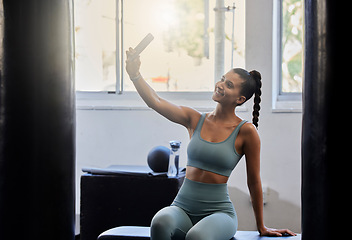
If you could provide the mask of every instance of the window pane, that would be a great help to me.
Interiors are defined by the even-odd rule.
[[[281,92],[302,92],[303,66],[303,4],[302,0],[283,0],[282,3],[282,77]]]
[[[76,55],[75,57],[76,91],[115,91],[116,79],[116,9],[115,0],[81,0],[79,1],[75,1],[75,49]]]
[[[119,58],[129,46],[135,47],[140,40],[149,32],[155,36],[154,40],[141,55],[142,64],[141,71],[151,86],[158,91],[212,91],[214,84],[214,27],[215,17],[214,9],[216,0],[123,0],[123,22],[119,25],[123,27],[123,45],[118,54]],[[116,23],[116,0],[80,0],[75,3],[75,11],[76,87],[77,91],[116,91],[116,68],[121,68],[123,73],[125,91],[135,91],[134,85],[130,82],[125,70],[124,61],[120,62],[124,66],[116,66],[116,35],[118,27]],[[239,67],[244,67],[245,23],[245,0],[236,1],[235,23],[234,66]],[[226,71],[231,68],[232,41],[232,12],[225,12],[225,67]],[[225,0],[225,6],[233,6],[233,1]],[[209,7],[205,8],[205,2]]]
[[[142,66],[141,71],[146,81],[157,91],[212,91],[214,87],[214,14],[215,0],[209,0],[209,7],[207,11],[204,10],[204,0],[171,0],[167,1],[163,0],[129,0],[124,2],[124,41],[123,39],[125,51],[129,47],[135,47],[142,38],[149,32],[153,34],[155,38],[141,55]],[[234,60],[235,66],[244,67],[244,0],[236,2],[235,37],[235,53]],[[230,69],[231,58],[232,12],[225,13],[226,20],[225,24],[226,28],[225,56],[226,70]],[[134,91],[135,89],[125,70],[124,73],[124,91]],[[204,25],[206,18],[209,17],[209,27]],[[225,5],[233,6],[233,1],[226,1]]]

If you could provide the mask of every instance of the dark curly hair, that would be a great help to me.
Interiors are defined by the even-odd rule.
[[[252,121],[254,125],[258,128],[259,114],[261,98],[261,88],[262,84],[261,79],[261,75],[258,71],[254,70],[253,70],[249,72],[247,70],[240,68],[234,68],[233,71],[239,75],[244,81],[241,85],[241,92],[240,92],[246,99],[244,102],[248,101],[254,94],[254,99],[253,114],[252,112],[253,117]],[[240,104],[241,105],[244,103]]]

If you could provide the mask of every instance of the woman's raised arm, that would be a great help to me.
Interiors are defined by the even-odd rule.
[[[126,52],[127,56],[126,65],[126,70],[135,86],[137,91],[146,104],[157,112],[171,121],[182,125],[191,130],[194,126],[200,117],[200,113],[194,109],[189,107],[175,105],[160,97],[157,94],[148,84],[141,75],[139,71],[141,63],[139,56],[134,59],[129,58],[135,51],[131,48]]]

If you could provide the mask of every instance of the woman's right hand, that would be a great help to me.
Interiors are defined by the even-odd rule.
[[[131,59],[131,57],[135,52],[135,50],[134,49],[130,47],[128,51],[126,51],[127,58],[126,63],[126,70],[129,75],[131,79],[136,77],[140,74],[139,70],[140,70],[141,61],[140,60],[140,56],[136,57],[133,59]]]

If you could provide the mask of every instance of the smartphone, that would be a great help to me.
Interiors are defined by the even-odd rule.
[[[133,60],[134,60],[151,42],[154,38],[154,36],[150,33],[148,33],[142,40],[134,49],[136,51],[135,54],[134,54],[130,57],[132,61]]]

